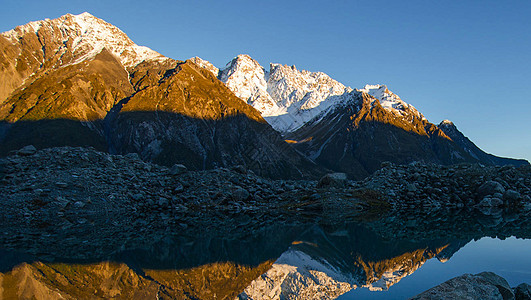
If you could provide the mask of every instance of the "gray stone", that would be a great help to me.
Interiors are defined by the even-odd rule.
[[[250,193],[246,190],[240,187],[236,187],[233,191],[231,197],[236,201],[243,201],[247,200],[250,196]]]
[[[160,197],[158,201],[158,205],[161,206],[167,206],[169,204],[169,200],[163,197]]]
[[[393,166],[393,164],[392,163],[388,161],[385,161],[381,163],[381,167],[384,168],[388,168]]]
[[[174,175],[178,175],[187,172],[187,167],[181,164],[174,164],[170,170],[170,174],[176,176]]]
[[[492,199],[493,198],[503,199],[503,194],[501,193],[495,193],[492,195]]]
[[[415,192],[417,191],[417,187],[413,184],[408,184],[407,187],[407,191],[410,192]]]
[[[18,150],[17,154],[20,156],[30,156],[36,153],[37,151],[37,149],[32,145],[28,145]]]
[[[64,182],[56,182],[55,185],[61,188],[67,188],[68,186],[68,184]]]
[[[501,300],[514,299],[514,295],[507,282],[505,279],[491,272],[484,272],[475,275],[467,274],[453,278],[410,299],[464,299]]]
[[[125,157],[131,160],[138,161],[140,160],[140,158],[138,154],[136,153],[129,153],[125,155]]]
[[[174,192],[176,193],[180,193],[184,191],[184,188],[182,184],[180,183],[176,183],[174,188]]]
[[[347,175],[344,173],[331,173],[324,175],[319,181],[317,185],[318,188],[327,187],[335,187],[340,188],[345,186],[347,182]]]
[[[514,289],[515,299],[518,300],[531,300],[531,285],[530,285],[526,283],[523,283],[519,285]]]
[[[518,201],[521,197],[520,193],[517,191],[510,189],[503,194],[503,198],[505,201],[512,202]]]
[[[492,272],[483,272],[475,275],[480,276],[492,284],[497,287],[503,298],[504,299],[514,299],[514,294],[508,283],[503,277],[499,276]]]
[[[487,181],[478,188],[478,198],[482,198],[486,196],[496,194],[494,193],[499,193],[503,194],[505,191],[505,189],[501,183],[494,181]]]
[[[237,165],[233,167],[232,166],[232,170],[238,173],[242,174],[246,174],[247,172],[246,168],[244,167],[246,166],[241,165]]]
[[[81,201],[77,201],[73,204],[75,208],[83,208],[85,205],[86,204]]]
[[[503,201],[501,199],[497,198],[489,197],[485,197],[479,202],[478,206],[483,207],[498,207],[503,205]]]

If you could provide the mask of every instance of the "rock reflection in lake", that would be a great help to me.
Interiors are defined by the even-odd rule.
[[[434,258],[445,262],[469,242],[486,236],[503,238],[513,236],[530,239],[530,217],[525,213],[506,211],[494,216],[486,216],[480,212],[465,210],[459,211],[438,210],[428,213],[401,211],[375,221],[320,220],[320,222],[279,220],[266,226],[254,224],[234,230],[229,236],[201,230],[196,236],[167,235],[148,243],[144,240],[136,245],[134,240],[122,241],[127,247],[107,254],[90,257],[90,250],[85,255],[86,259],[78,260],[63,256],[58,252],[28,255],[24,249],[5,252],[1,259],[4,298],[13,295],[28,297],[39,294],[54,299],[59,294],[77,298],[88,296],[134,298],[150,297],[202,299],[223,298],[260,299],[333,299],[351,290],[364,287],[373,290],[386,290],[417,270],[427,261]]]

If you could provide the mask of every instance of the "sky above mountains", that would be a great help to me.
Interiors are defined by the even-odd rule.
[[[32,1],[22,0],[2,2],[0,29],[2,32],[31,21],[58,17],[67,13],[78,14],[86,11],[120,28],[137,44],[149,47],[169,57],[182,60],[195,56],[208,60],[218,67],[222,67],[238,54],[247,53],[267,68],[270,62],[294,65],[299,69],[324,72],[344,84],[353,88],[361,88],[366,84],[385,84],[405,101],[413,105],[432,122],[437,124],[444,119],[451,119],[461,131],[485,151],[502,156],[531,159],[531,96],[528,91],[531,87],[531,2],[523,1],[309,1],[176,1]]]

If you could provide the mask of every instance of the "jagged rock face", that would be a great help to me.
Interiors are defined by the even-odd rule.
[[[344,94],[352,90],[321,72],[298,71],[294,66],[287,66],[279,64],[270,64],[270,68],[267,72],[259,63],[247,55],[240,55],[235,58],[223,69],[219,70],[206,61],[199,58],[193,58],[202,67],[209,70],[228,86],[239,98],[245,101],[259,111],[262,115],[276,130],[284,133],[292,131],[300,127],[306,122],[320,114],[339,102],[343,100]]]
[[[525,160],[521,159],[516,159],[506,158],[495,156],[491,154],[486,153],[479,148],[471,141],[458,130],[456,126],[452,122],[448,120],[443,120],[438,126],[442,131],[469,154],[474,158],[483,163],[489,165],[525,165],[529,163]]]
[[[228,86],[234,94],[238,97],[254,107],[264,116],[276,115],[281,109],[276,101],[268,93],[267,73],[263,67],[256,61],[251,58],[247,55],[239,55],[230,62],[225,69],[220,71],[218,78]]]
[[[362,89],[358,89],[358,91],[366,93],[378,100],[379,100],[381,106],[390,112],[396,115],[404,117],[407,121],[413,122],[413,119],[418,118],[425,121],[425,117],[415,108],[411,105],[401,100],[399,96],[388,90],[387,86],[383,85],[367,85]]]
[[[0,153],[4,153],[31,143],[39,148],[68,145],[75,146],[92,146],[104,151],[107,147],[103,134],[102,121],[110,110],[114,106],[122,99],[132,93],[133,89],[128,79],[128,75],[116,57],[104,49],[91,60],[84,61],[78,64],[49,70],[46,75],[40,76],[23,88],[15,91],[0,107],[0,131],[5,131],[0,136]]]

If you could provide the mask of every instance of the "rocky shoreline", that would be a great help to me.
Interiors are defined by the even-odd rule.
[[[203,264],[205,259],[187,257],[194,250],[185,246],[201,238],[195,247],[229,247],[218,239],[247,242],[235,247],[280,248],[274,254],[264,255],[257,264],[275,259],[281,247],[288,247],[296,236],[289,228],[297,232],[313,224],[329,228],[350,222],[361,222],[384,238],[427,240],[446,234],[458,239],[480,238],[485,235],[505,237],[514,235],[529,238],[531,207],[531,167],[488,167],[466,164],[450,166],[416,163],[406,165],[382,164],[382,169],[362,181],[350,181],[341,173],[328,174],[318,181],[300,180],[270,180],[256,175],[242,166],[201,171],[190,171],[181,164],[170,168],[142,161],[136,154],[112,155],[89,148],[60,147],[38,150],[29,145],[0,160],[0,194],[3,208],[0,212],[0,242],[4,257],[12,255],[11,261],[0,263],[1,272],[7,272],[22,262],[40,261],[46,263],[98,263],[110,260],[121,261],[129,249],[150,249],[165,258],[167,249],[181,249],[174,262],[186,257],[190,267]],[[265,243],[280,232],[285,236],[282,246],[257,244],[253,237],[263,235],[261,243]],[[17,256],[13,252],[24,252],[26,257]],[[184,268],[177,261],[171,267]],[[460,230],[465,224],[469,231]],[[242,251],[233,249],[230,253]]]
[[[473,209],[487,216],[497,216],[508,210],[528,214],[531,209],[531,166],[515,167],[486,167],[475,165],[444,166],[416,163],[405,165],[383,164],[383,168],[363,181],[350,181],[339,174],[330,174],[317,181],[293,180],[271,180],[260,177],[240,166],[203,171],[188,171],[182,164],[169,168],[142,161],[137,154],[111,155],[88,148],[61,147],[38,150],[30,145],[0,160],[0,192],[3,203],[0,243],[7,249],[28,248],[29,244],[45,245],[51,236],[62,241],[62,248],[72,239],[71,258],[76,258],[78,240],[72,237],[83,236],[90,240],[99,240],[102,248],[116,249],[124,246],[112,244],[119,235],[122,241],[157,233],[176,234],[176,227],[184,234],[212,229],[222,235],[228,235],[240,226],[263,226],[279,220],[295,223],[318,222],[336,222],[347,219],[363,219],[380,218],[391,212],[411,208],[428,212],[443,207],[449,209]],[[52,243],[45,248],[55,248]]]

